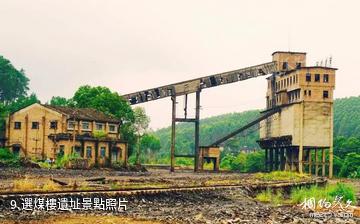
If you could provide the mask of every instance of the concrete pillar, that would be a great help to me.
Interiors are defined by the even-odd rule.
[[[312,155],[310,147],[308,150],[308,169],[309,167],[308,173],[311,174],[312,174]]]
[[[318,164],[318,155],[317,148],[313,149],[315,150],[315,175],[318,176],[319,167]]]
[[[279,150],[277,147],[275,150],[275,170],[279,170]]]
[[[268,171],[268,150],[266,147],[265,152],[265,162],[264,160],[265,166],[265,171]]]
[[[284,148],[281,148],[280,151],[280,170],[284,170],[285,166],[285,159],[284,152]]]
[[[268,150],[270,150],[269,157],[269,171],[273,171],[273,150],[275,149],[271,148]]]
[[[304,124],[303,126],[304,120],[304,102],[302,102],[301,104],[300,119],[299,120],[300,124],[300,134],[299,138],[300,142],[299,144],[298,159],[298,169],[299,173],[303,173],[303,132]]]
[[[298,149],[296,148],[292,148],[290,149],[291,157],[291,171],[297,171],[297,165]]]
[[[326,167],[325,165],[326,159],[325,154],[325,150],[326,149],[322,148],[322,176],[325,176],[326,174],[326,169],[325,171]]]
[[[285,150],[285,169],[286,171],[290,171],[291,169],[291,157],[290,150],[291,149],[287,148]]]

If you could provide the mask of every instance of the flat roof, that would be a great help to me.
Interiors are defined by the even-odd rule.
[[[317,68],[329,70],[338,70],[338,68],[329,67],[321,66],[308,66],[306,67],[302,67],[290,70],[285,71],[285,75],[286,75],[295,71],[305,69],[315,69]]]
[[[306,54],[306,52],[300,52],[286,51],[276,51],[272,53],[272,56],[277,53],[282,53],[297,54]]]

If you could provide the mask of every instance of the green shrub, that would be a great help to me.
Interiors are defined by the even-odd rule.
[[[302,203],[305,199],[314,198],[317,202],[321,199],[325,199],[329,201],[329,202],[333,202],[336,196],[338,196],[342,197],[343,203],[350,199],[354,204],[355,202],[355,191],[353,187],[342,183],[339,183],[335,185],[327,185],[324,187],[317,186],[313,186],[309,188],[304,187],[298,188],[296,188],[291,191],[290,198],[292,203]]]
[[[236,156],[234,156],[230,154],[225,155],[222,159],[220,165],[221,168],[235,171],[244,172],[259,172],[264,170],[264,152],[259,152],[245,153],[241,152]]]
[[[101,131],[94,131],[93,135],[94,137],[99,139],[104,138],[107,136],[106,132],[99,130]]]
[[[16,158],[16,157],[9,149],[5,148],[0,148],[0,160],[11,160]]]
[[[20,162],[20,158],[12,153],[9,149],[5,148],[0,148],[0,163],[8,167],[19,167],[21,165]]]
[[[59,156],[56,158],[55,165],[58,168],[64,168],[66,164],[70,161],[72,161],[81,157],[76,153],[71,153],[73,154],[67,155]]]
[[[247,154],[245,168],[246,168],[246,172],[258,172],[263,171],[265,170],[265,166],[264,162],[265,158],[265,153],[262,151],[258,151],[260,152],[255,152]]]
[[[358,153],[348,153],[346,156],[343,164],[340,171],[339,176],[344,177],[360,178],[360,173],[358,172],[360,165],[360,154]]]
[[[335,188],[334,188],[329,191],[329,195],[333,197],[334,198],[337,196],[341,196],[344,202],[345,202],[348,200],[352,200],[350,201],[354,202],[356,201],[355,190],[353,186],[344,184],[345,183],[337,183]]]

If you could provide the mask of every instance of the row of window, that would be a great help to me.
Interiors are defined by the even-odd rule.
[[[312,80],[312,74],[310,73],[306,73],[306,82],[311,82]],[[324,83],[328,83],[329,81],[329,75],[327,74],[323,74],[323,81]],[[320,76],[321,78],[320,74],[314,74],[314,80],[315,82],[319,82],[321,81],[320,78],[321,80]]]
[[[289,103],[297,101],[299,98],[300,100],[300,90],[294,90],[296,91],[292,91],[288,92],[288,99]],[[323,99],[325,99],[329,98],[329,91],[325,90],[323,92]],[[304,90],[304,96],[306,96],[310,97],[312,93],[312,91],[310,90]],[[276,95],[276,101],[278,105],[281,101],[281,94],[277,94],[279,95]]]
[[[72,149],[73,153],[77,154],[78,156],[83,157],[83,153],[81,147],[77,146],[76,146],[74,151],[72,146]],[[87,146],[86,149],[86,157],[88,158],[92,158],[92,146]],[[101,148],[100,146],[100,158],[102,159],[106,157],[106,147],[102,146]],[[64,155],[65,147],[64,145],[60,145],[58,154],[60,155]]]
[[[81,122],[82,131],[83,130],[90,130],[90,122]],[[49,126],[50,129],[57,129],[58,125],[58,122],[56,121],[50,121]],[[22,125],[22,122],[20,122],[16,121],[15,123],[14,121],[14,129],[20,130]],[[39,129],[40,124],[38,123],[40,122],[32,122],[31,125],[31,129]],[[112,124],[109,124],[109,131],[112,132],[116,132],[117,130],[116,125]],[[96,123],[96,125],[95,129],[98,130],[103,130],[104,128],[104,124],[102,123]],[[68,129],[74,129],[75,125],[75,122],[73,121],[69,121],[68,124]]]
[[[49,125],[49,128],[52,129],[57,129],[57,121],[51,121]],[[31,129],[39,129],[40,124],[38,123],[40,122],[32,122],[31,125]],[[14,122],[14,129],[20,130],[22,125],[22,122]]]
[[[285,88],[292,85],[293,84],[298,83],[298,75],[296,74],[297,75],[293,75],[281,80],[276,82],[276,90],[283,89],[281,88]]]
[[[90,130],[90,122],[81,121],[81,129],[87,131],[85,130]],[[101,123],[95,123],[95,129],[98,130],[103,130],[105,126],[105,124]],[[109,132],[115,132],[117,131],[116,127],[117,126],[113,124],[109,124]],[[74,129],[75,125],[75,121],[68,121],[68,129]]]
[[[300,100],[300,90],[294,90],[296,91],[292,91],[288,93],[288,97],[289,103],[291,103],[297,101],[299,98]]]
[[[323,92],[323,99],[325,99],[329,98],[329,91],[325,90]],[[311,96],[312,93],[311,90],[304,90],[304,96]]]

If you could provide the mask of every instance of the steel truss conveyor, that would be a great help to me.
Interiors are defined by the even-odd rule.
[[[132,105],[160,99],[167,97],[184,95],[196,92],[206,88],[216,87],[217,86],[236,82],[265,75],[270,74],[276,71],[276,62],[270,62],[258,65],[240,69],[208,76],[172,84],[159,87],[136,92],[124,95],[122,96]]]
[[[195,147],[193,156],[195,161],[194,164],[194,171],[198,171],[199,167],[199,151],[200,153],[199,138],[200,103],[200,93],[202,89],[204,89],[241,81],[277,72],[277,65],[275,61],[231,71],[207,76],[163,86],[158,87],[123,95],[124,98],[128,101],[130,105],[134,105],[167,97],[171,97],[172,103],[171,153],[171,171],[174,171],[175,163],[175,136],[176,138],[175,130],[176,122],[193,122],[195,125]],[[187,118],[187,94],[196,93],[196,101],[195,118]],[[178,118],[176,115],[176,111],[177,97],[184,95],[185,97],[184,118]]]

